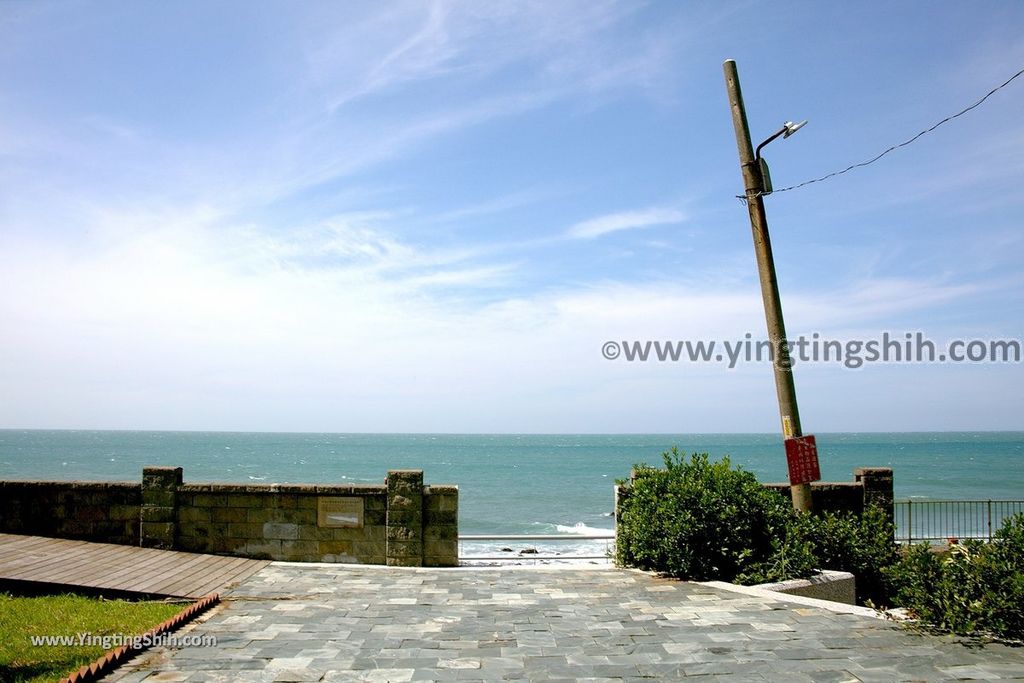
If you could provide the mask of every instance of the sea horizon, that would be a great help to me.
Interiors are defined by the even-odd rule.
[[[347,431],[231,429],[163,429],[110,427],[106,428],[64,427],[0,427],[0,432],[32,431],[37,432],[117,432],[140,433],[154,432],[165,433],[268,434],[314,435],[318,434],[373,435],[421,435],[444,436],[572,436],[576,435],[593,436],[677,436],[686,434],[692,436],[715,435],[776,435],[781,437],[781,432],[747,431],[669,432],[591,431],[587,432],[571,431],[559,432],[537,431],[390,431]],[[972,434],[1024,434],[1024,429],[946,429],[942,430],[846,430],[805,432],[805,434]]]
[[[639,463],[661,466],[663,453],[675,446],[683,453],[706,452],[715,460],[727,457],[765,482],[785,482],[788,472],[780,433],[606,434],[489,434],[199,431],[167,430],[0,429],[0,480],[138,481],[146,465],[182,466],[185,482],[276,484],[381,484],[390,469],[422,469],[427,484],[453,484],[460,487],[459,520],[461,534],[588,534],[613,530],[614,484]],[[856,467],[892,467],[896,499],[919,501],[959,499],[1024,499],[1024,431],[948,431],[944,432],[823,432],[817,434],[823,481],[851,481]],[[579,541],[561,549],[565,552],[593,554],[601,542]],[[478,543],[462,552],[469,554],[493,554],[505,544]]]

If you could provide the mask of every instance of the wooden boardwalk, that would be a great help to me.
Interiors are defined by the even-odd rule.
[[[45,584],[69,590],[77,588],[149,595],[197,598],[218,591],[255,573],[270,562],[264,560],[230,557],[32,536],[0,534],[0,582],[16,582],[36,585]]]

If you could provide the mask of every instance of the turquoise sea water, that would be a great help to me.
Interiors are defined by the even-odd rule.
[[[80,431],[0,430],[0,479],[117,480],[139,481],[143,465],[182,465],[186,481],[309,483],[382,482],[388,469],[423,468],[427,483],[460,485],[460,532],[470,534],[554,533],[573,529],[611,529],[614,480],[627,477],[634,462],[661,463],[660,453],[674,445],[685,451],[707,451],[715,458],[727,455],[765,481],[786,481],[785,458],[779,435],[761,434],[619,435],[479,435]],[[854,433],[817,435],[824,480],[848,481],[858,466],[894,467],[897,499],[1024,499],[1024,432],[984,433]]]

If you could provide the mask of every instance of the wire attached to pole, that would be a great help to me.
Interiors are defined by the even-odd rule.
[[[761,197],[771,194],[794,190],[811,184],[820,182],[846,173],[855,169],[867,166],[874,163],[894,150],[907,146],[926,134],[930,133],[942,125],[967,113],[984,103],[987,99],[1019,77],[1024,74],[1024,67],[1001,84],[991,90],[976,102],[956,113],[947,117],[903,142],[892,146],[870,159],[820,177],[805,181],[798,184],[778,189],[771,192],[761,192],[751,196],[737,195],[738,199],[745,202],[752,198]]]

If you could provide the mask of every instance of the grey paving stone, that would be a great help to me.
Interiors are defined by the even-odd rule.
[[[190,629],[219,637],[217,647],[154,651],[134,659],[107,679],[124,683],[161,680],[218,681],[329,681],[680,680],[813,682],[983,680],[1024,678],[1024,650],[995,644],[972,650],[954,638],[915,633],[885,621],[653,577],[643,573],[608,569],[553,569],[450,570],[288,566],[273,563],[232,590],[226,605]]]
[[[121,680],[121,683],[139,683],[154,672],[149,671],[135,671],[125,675]]]
[[[819,671],[810,671],[804,674],[816,683],[858,683],[859,679],[847,670],[821,670]]]

